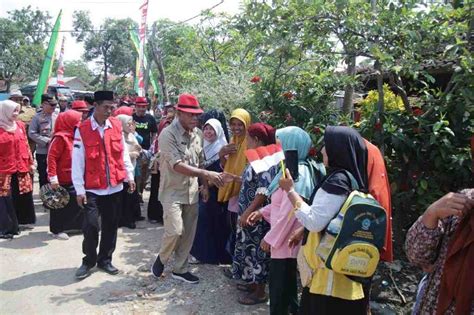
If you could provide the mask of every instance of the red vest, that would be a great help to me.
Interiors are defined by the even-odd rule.
[[[126,171],[123,159],[122,126],[120,121],[112,116],[108,119],[113,127],[105,129],[103,140],[101,137],[98,129],[92,131],[91,119],[88,119],[81,124],[79,128],[85,153],[85,165],[84,180],[86,189],[106,189],[109,185],[116,186],[123,182],[126,177]],[[109,170],[109,184],[107,180],[106,162]]]
[[[49,177],[56,175],[60,185],[70,185],[72,182],[71,174],[72,168],[72,156],[73,140],[65,136],[59,135],[55,135],[52,140],[49,147],[47,161],[48,169],[47,167]]]
[[[0,174],[13,174],[17,172],[25,173],[30,171],[30,167],[33,163],[33,162],[28,143],[24,123],[20,121],[17,121],[17,128],[15,133],[10,133],[1,128],[0,129]]]

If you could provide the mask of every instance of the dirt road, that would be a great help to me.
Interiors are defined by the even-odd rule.
[[[167,267],[164,279],[154,280],[149,271],[158,249],[163,231],[162,226],[138,221],[138,228],[134,230],[120,228],[113,263],[121,272],[114,277],[96,269],[90,277],[82,281],[76,281],[74,277],[75,269],[81,264],[82,252],[81,247],[82,235],[72,235],[68,241],[53,239],[49,233],[49,216],[37,202],[37,224],[33,230],[23,231],[20,236],[12,240],[0,240],[0,314],[181,314],[268,314],[268,305],[252,306],[243,306],[237,303],[238,294],[231,281],[224,277],[221,271],[222,266],[200,265],[193,266],[192,271],[200,277],[201,282],[196,285],[183,283],[170,277],[170,271]]]

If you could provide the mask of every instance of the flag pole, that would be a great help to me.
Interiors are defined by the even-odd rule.
[[[60,25],[62,13],[62,8],[58,15],[52,31],[51,37],[49,42],[41,72],[38,80],[37,85],[32,104],[35,106],[41,105],[41,96],[47,89],[47,85],[51,72],[54,55],[58,37],[58,32],[60,28]]]

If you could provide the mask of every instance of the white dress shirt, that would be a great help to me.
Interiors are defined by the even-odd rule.
[[[73,149],[72,154],[72,181],[77,195],[85,195],[85,191],[100,195],[109,195],[120,191],[124,188],[122,183],[116,186],[111,186],[109,180],[108,180],[108,187],[104,189],[85,189],[84,185],[85,159],[85,153],[79,128],[77,128],[75,132]],[[128,150],[122,135],[122,141],[123,153],[122,155],[127,174],[128,181],[134,181],[134,169],[130,159]],[[101,137],[103,140],[105,129],[112,128],[112,123],[107,119],[104,126],[99,126],[93,115],[90,117],[92,130],[98,129]],[[107,179],[109,178],[108,173],[109,172],[108,165],[106,165],[106,170],[107,174],[97,174],[97,176],[107,176]]]

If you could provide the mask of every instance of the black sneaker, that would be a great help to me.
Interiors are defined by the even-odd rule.
[[[160,259],[160,257],[158,256],[155,261],[152,267],[151,268],[151,273],[152,273],[154,277],[158,278],[161,277],[162,274],[164,270],[164,266]]]
[[[91,275],[91,271],[90,273],[91,268],[84,264],[82,264],[76,271],[75,275],[76,279],[77,279],[81,280],[86,278]]]
[[[193,275],[189,272],[187,272],[182,274],[174,273],[173,271],[172,276],[173,278],[184,281],[185,282],[195,284],[199,282],[199,278]]]

